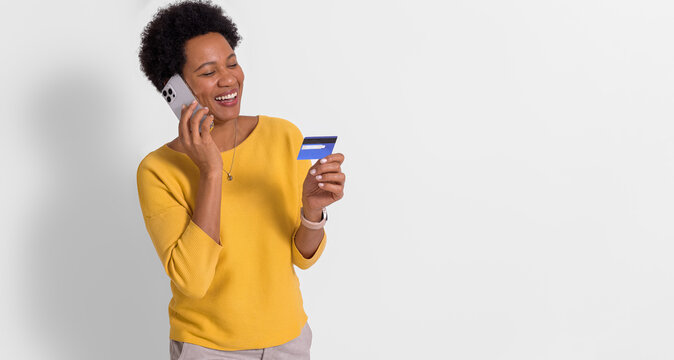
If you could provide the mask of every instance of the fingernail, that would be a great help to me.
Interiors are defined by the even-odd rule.
[[[322,187],[325,185],[322,183],[317,184],[320,186],[318,187]]]
[[[316,171],[315,169],[311,169],[310,172],[311,175],[313,175],[317,172]]]
[[[322,179],[322,175],[320,175],[316,176],[317,181],[318,180],[321,180]]]
[[[321,161],[319,162],[323,164],[327,162],[327,159],[324,158],[320,160]]]
[[[204,107],[204,109],[208,111],[209,110],[208,107]]]
[[[197,99],[193,100],[192,104],[194,104],[198,101],[195,100]]]
[[[182,109],[186,108],[185,107],[184,103],[183,105],[182,103]]]

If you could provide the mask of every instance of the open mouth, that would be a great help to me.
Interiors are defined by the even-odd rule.
[[[214,98],[216,102],[222,105],[229,106],[236,104],[238,101],[238,90],[234,90],[225,94],[217,96]]]

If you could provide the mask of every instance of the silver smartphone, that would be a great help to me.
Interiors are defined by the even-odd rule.
[[[182,105],[188,106],[191,105],[195,98],[191,90],[179,74],[174,74],[169,80],[162,90],[161,94],[179,120],[181,119]],[[193,113],[193,114],[202,109],[201,105],[197,103],[197,106]],[[206,118],[208,116],[204,116],[200,122],[199,131],[201,134],[201,126]]]

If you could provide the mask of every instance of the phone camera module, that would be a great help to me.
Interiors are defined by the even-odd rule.
[[[165,96],[167,96],[167,91],[165,90],[161,93]]]
[[[169,104],[172,100],[171,97],[167,96],[166,99],[168,103],[169,101]]]
[[[173,92],[171,88],[170,87],[168,90],[168,94],[171,94],[172,96]]]

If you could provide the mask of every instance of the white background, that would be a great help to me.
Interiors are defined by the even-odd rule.
[[[299,271],[306,311],[315,335],[311,355],[316,359],[674,359],[674,270],[673,253],[674,181],[673,64],[674,5],[669,1],[494,1],[332,1],[217,1],[238,25],[244,40],[236,52],[246,75],[242,114],[280,116],[293,122],[307,135],[339,135],[336,151],[346,154],[343,170],[348,176],[344,199],[329,207],[328,243],[322,258],[308,271]],[[139,69],[137,54],[142,29],[163,2],[4,1],[0,12],[2,107],[2,239],[0,247],[0,344],[5,359],[168,359],[168,319],[169,283],[143,224],[136,191],[136,168],[144,155],[177,136],[177,121]]]

